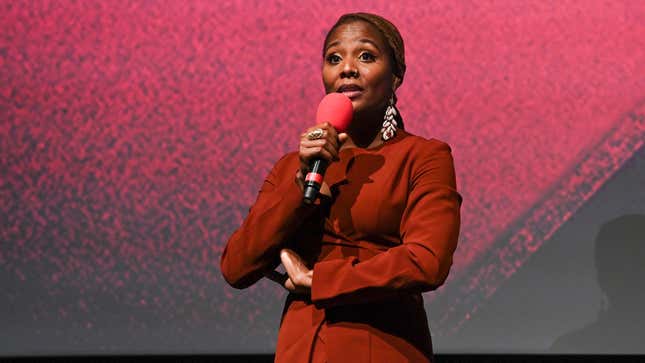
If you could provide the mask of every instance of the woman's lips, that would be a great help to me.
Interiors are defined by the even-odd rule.
[[[349,98],[352,99],[359,97],[363,92],[363,90],[361,87],[354,85],[344,85],[340,87],[339,87],[337,91],[338,92],[343,94]]]
[[[362,90],[345,90],[347,91],[345,91],[340,92],[349,98],[352,99],[359,97],[362,93]]]

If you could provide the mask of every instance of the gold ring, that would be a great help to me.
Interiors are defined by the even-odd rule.
[[[314,140],[323,138],[324,134],[324,130],[320,128],[317,128],[307,133],[306,136],[308,140]]]

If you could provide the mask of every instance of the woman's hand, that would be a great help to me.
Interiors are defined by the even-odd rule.
[[[313,276],[313,271],[307,267],[301,257],[293,251],[289,249],[282,249],[280,254],[281,260],[289,277],[286,283],[287,285],[291,284],[292,285],[286,288],[293,287],[296,291],[300,290],[309,293],[311,287]]]
[[[345,132],[338,134],[333,126],[327,122],[308,128],[300,137],[299,153],[300,165],[300,169],[297,174],[296,178],[301,186],[304,184],[304,179],[307,173],[311,161],[317,159],[322,159],[330,162],[338,160],[338,153],[341,145],[347,140],[348,136]],[[321,129],[323,132],[322,137],[312,140],[309,139],[307,134],[316,129]],[[320,193],[331,197],[331,193],[327,184],[323,182]]]
[[[313,271],[307,267],[301,257],[293,251],[289,249],[282,249],[280,254],[281,260],[287,272],[286,274],[282,274],[276,271],[271,271],[265,274],[266,277],[279,284],[289,291],[295,293],[310,294],[310,290],[313,277]]]

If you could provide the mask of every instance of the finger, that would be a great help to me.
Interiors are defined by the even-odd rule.
[[[324,145],[324,149],[331,155],[332,159],[332,160],[336,160],[338,157],[338,147],[335,146],[330,144],[331,143],[327,143]]]
[[[301,145],[305,145],[316,146],[320,145],[329,144],[336,146],[338,145],[338,140],[334,140],[327,138],[322,138],[310,140],[306,138],[300,141]]]
[[[321,129],[323,130],[323,134],[322,138],[330,137],[330,139],[336,139],[337,137],[337,132],[333,125],[330,124],[332,123],[326,122],[322,122],[324,123],[320,123],[308,128],[305,132],[301,134],[301,138],[306,138],[308,133],[316,129]]]
[[[308,128],[305,132],[300,135],[301,142],[325,140],[333,145],[336,150],[339,146],[338,134],[334,127],[327,123],[322,123],[315,126]],[[323,130],[323,134],[320,138],[312,140],[309,139],[308,134],[312,131],[318,129]]]
[[[291,279],[287,279],[284,286],[285,289],[293,293],[300,294],[306,294],[310,293],[310,289],[300,286],[296,285]]]
[[[324,130],[324,134],[322,138],[323,138],[334,144],[335,147],[338,147],[338,133],[334,127],[330,124],[328,123],[322,123],[324,124],[320,124],[320,128]]]
[[[301,140],[310,140],[309,135],[308,137],[309,133],[317,129],[321,129],[323,130],[323,134],[318,139],[324,139],[330,133],[327,130],[320,127],[310,127],[312,128],[308,128],[305,132],[300,135]],[[317,139],[313,139],[316,140],[318,140]]]
[[[326,140],[336,149],[338,149],[339,145],[338,141],[338,137],[335,132],[332,135],[331,133],[327,136]]]
[[[339,143],[342,144],[347,140],[349,136],[348,134],[343,132],[344,133],[339,133],[338,136]]]
[[[297,269],[299,273],[304,274],[308,273],[310,269],[308,267],[302,257],[294,251],[289,249],[288,249],[287,253],[288,253],[292,261],[295,268]]]
[[[324,130],[334,139],[338,138],[337,137],[337,132],[335,128],[329,123],[325,123]]]
[[[307,135],[311,132],[317,129],[319,129],[323,130],[323,134],[320,138],[325,138],[329,134],[332,132],[335,134],[335,130],[331,124],[327,122],[323,122],[307,128],[305,132],[301,134],[301,138],[307,138]]]
[[[317,140],[306,140],[301,143],[301,147],[308,149],[316,149],[321,147],[325,149],[333,155],[337,155],[338,147],[336,142],[331,142],[325,139],[319,139]]]
[[[325,130],[328,130],[329,128],[333,128],[333,127],[330,122],[323,122],[314,126],[314,128],[321,128]]]
[[[312,159],[324,159],[328,161],[333,159],[332,153],[322,146],[314,146],[316,147],[304,148],[300,149],[300,158],[303,162],[303,163],[308,165]]]
[[[289,291],[296,291],[296,286],[291,279],[292,278],[287,278],[285,281],[284,285],[283,285],[285,289],[286,289]]]
[[[322,146],[329,142],[325,139],[320,139],[310,140],[306,139],[302,141],[300,145],[306,148],[307,148],[317,147]]]
[[[309,270],[299,255],[293,251],[289,249],[283,249],[281,252],[281,258],[282,262],[286,269],[289,276],[296,286],[302,285],[302,279]]]
[[[294,262],[291,256],[290,251],[289,249],[282,249],[280,255],[281,261],[284,266],[287,273],[292,282],[297,281],[296,277],[298,273],[298,271],[294,265]]]
[[[327,150],[332,156],[336,153],[333,147],[326,146],[330,142],[326,139],[321,139],[309,140],[305,138],[300,142],[299,149],[300,158],[302,163],[307,164],[311,158],[315,158],[319,157],[318,153],[323,150]]]
[[[311,140],[307,138],[304,138],[300,140],[299,147],[310,148],[322,146],[329,145],[334,149],[338,149],[339,148],[339,144],[338,140],[325,138],[315,139]]]

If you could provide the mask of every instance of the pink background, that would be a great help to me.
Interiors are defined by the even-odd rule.
[[[406,44],[407,75],[397,97],[408,130],[414,134],[442,139],[452,146],[463,204],[463,227],[452,273],[444,288],[425,296],[434,335],[450,336],[460,329],[485,301],[644,144],[645,136],[645,4],[637,1],[493,1],[489,2],[445,1],[310,1],[1,1],[0,11],[0,272],[12,285],[0,297],[17,310],[6,313],[12,326],[24,326],[23,338],[54,336],[69,346],[112,351],[135,347],[102,338],[168,329],[179,348],[190,343],[197,331],[208,335],[202,346],[217,352],[238,349],[231,341],[253,350],[272,351],[284,292],[266,280],[243,292],[226,286],[218,269],[219,256],[229,235],[241,223],[266,173],[280,156],[296,148],[299,133],[313,123],[315,108],[323,93],[320,74],[322,41],[327,30],[342,13],[360,10],[382,14],[399,27]]]

